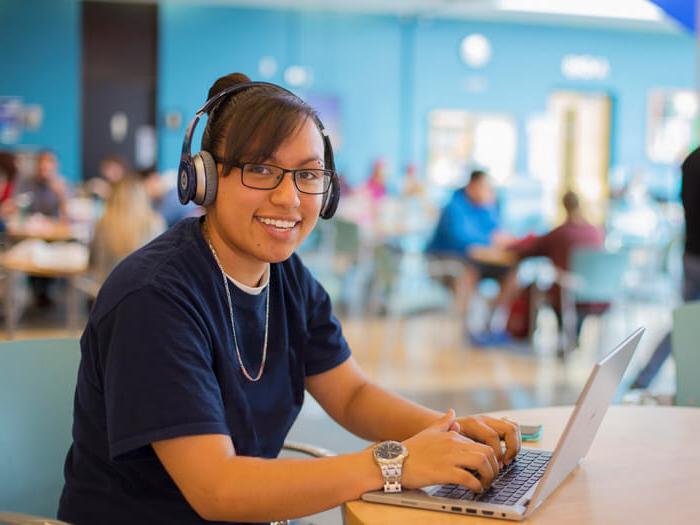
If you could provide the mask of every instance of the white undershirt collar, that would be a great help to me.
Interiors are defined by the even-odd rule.
[[[269,262],[266,266],[265,270],[260,282],[260,285],[256,287],[251,287],[244,284],[238,281],[232,277],[227,273],[226,276],[234,285],[242,291],[250,295],[260,295],[265,288],[269,284],[270,272],[270,266]]]

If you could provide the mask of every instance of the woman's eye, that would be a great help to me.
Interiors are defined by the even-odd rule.
[[[258,175],[269,175],[271,174],[271,170],[267,167],[262,165],[250,165],[249,167],[248,165],[248,170],[252,173]]]
[[[319,176],[316,172],[312,171],[300,171],[296,173],[298,173],[298,178],[299,176],[301,180],[307,181],[311,181],[315,180],[319,178]]]

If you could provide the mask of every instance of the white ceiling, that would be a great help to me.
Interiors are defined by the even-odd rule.
[[[197,0],[124,0],[133,2],[186,3],[198,3],[202,5],[225,5],[246,7],[295,9],[336,12],[385,14],[399,16],[415,16],[421,18],[449,18],[472,19],[567,25],[589,26],[664,32],[679,32],[679,27],[648,0]],[[588,15],[566,14],[566,12],[597,11]],[[541,12],[555,8],[559,13]]]

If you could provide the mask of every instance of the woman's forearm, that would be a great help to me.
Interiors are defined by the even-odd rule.
[[[390,439],[401,441],[413,436],[427,427],[440,417],[440,413],[417,404],[391,392],[385,390],[371,382],[366,382],[355,394],[346,407],[341,425],[362,438],[372,441],[380,441]]]
[[[360,497],[364,492],[381,488],[383,481],[379,470],[372,457],[372,451],[367,449],[360,452],[339,456],[315,459],[265,459],[239,456],[231,457],[225,464],[212,482],[214,489],[212,493],[202,497],[199,508],[190,501],[201,516],[207,520],[253,522],[289,519],[316,513]]]

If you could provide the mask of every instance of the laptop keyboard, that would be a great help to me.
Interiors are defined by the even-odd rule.
[[[476,494],[463,486],[454,484],[443,485],[432,495],[451,499],[477,501],[509,505],[514,504],[541,478],[551,457],[551,452],[536,450],[522,450],[517,457],[495,479],[490,489],[481,494]]]

